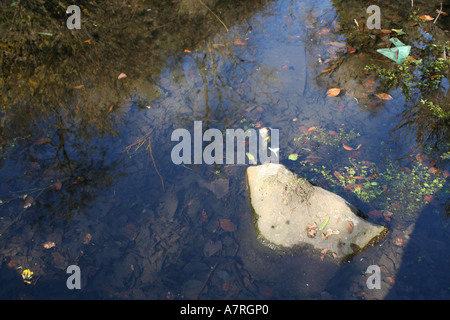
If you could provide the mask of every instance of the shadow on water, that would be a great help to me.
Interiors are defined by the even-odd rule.
[[[103,7],[93,1],[80,4],[83,11],[83,29],[69,32],[59,23],[67,17],[56,2],[18,4],[16,8],[2,3],[2,85],[0,219],[0,298],[238,299],[365,298],[448,298],[448,275],[439,266],[448,264],[448,232],[432,209],[434,204],[423,207],[423,197],[433,203],[427,191],[443,201],[448,197],[441,185],[446,161],[436,161],[448,140],[445,126],[429,117],[431,112],[413,100],[409,113],[404,111],[402,90],[393,86],[394,102],[376,100],[375,93],[385,88],[373,73],[361,72],[368,63],[390,64],[373,56],[374,47],[384,44],[382,36],[355,29],[350,7],[360,8],[359,22],[365,14],[365,4],[289,1],[181,1],[116,4]],[[363,208],[375,222],[388,224],[393,231],[381,245],[368,249],[347,265],[338,268],[330,256],[324,260],[313,253],[293,255],[273,252],[256,241],[244,176],[246,166],[192,164],[174,165],[170,154],[175,143],[169,139],[175,128],[187,128],[191,133],[195,119],[203,122],[203,129],[280,127],[280,156],[286,165]],[[369,264],[381,264],[383,277],[383,292],[366,293],[364,272]],[[76,263],[82,268],[82,292],[66,290],[66,267]],[[367,194],[340,182],[338,173],[343,177],[367,178]],[[433,184],[418,164],[438,169],[439,180]],[[35,274],[34,283],[25,286],[19,271],[29,267]],[[346,92],[332,100],[325,95],[328,88],[340,86]],[[423,278],[429,267],[436,271],[430,281],[409,283],[415,276]],[[364,146],[350,152],[341,146],[351,143]],[[400,17],[387,27],[400,29]],[[299,161],[286,160],[291,153],[299,154]],[[397,141],[388,135],[391,130],[400,134]],[[406,175],[411,169],[420,171],[421,176]],[[432,135],[426,127],[441,130]],[[19,22],[13,29],[7,22]],[[402,120],[390,121],[400,114]]]

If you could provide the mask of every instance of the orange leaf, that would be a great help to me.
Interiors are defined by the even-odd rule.
[[[187,49],[185,49],[184,52],[187,53],[191,53],[191,50]]]
[[[327,68],[329,69],[325,69],[320,73],[327,73],[333,70],[331,69],[333,68]]]
[[[307,132],[311,132],[315,130],[316,127],[313,126],[311,127],[307,130]]]
[[[118,77],[119,80],[127,77],[127,75],[123,73],[120,73]]]
[[[332,88],[327,91],[327,95],[331,97],[335,97],[339,95],[341,91],[341,89],[337,88]]]
[[[234,45],[240,45],[244,46],[245,44],[245,42],[241,41],[243,40],[237,39],[235,40],[234,41]]]
[[[84,86],[82,83],[81,85],[75,86],[72,88],[76,89],[80,89],[84,87]]]
[[[343,144],[343,148],[349,151],[354,150],[353,148],[348,146],[344,143]]]
[[[192,205],[194,201],[194,200],[193,198],[190,202],[189,200],[188,206]]]
[[[419,17],[421,19],[425,21],[432,21],[435,19],[429,15],[423,15]]]
[[[229,219],[219,219],[219,222],[220,226],[224,231],[229,232],[234,232],[235,228],[235,226],[233,222]]]
[[[392,96],[386,93],[377,93],[376,95],[379,99],[386,100],[391,100],[393,99]]]

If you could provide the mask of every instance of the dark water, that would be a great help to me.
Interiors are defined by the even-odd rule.
[[[209,13],[208,28],[198,28],[199,38],[168,41],[159,51],[141,55],[147,46],[138,41],[129,43],[136,51],[136,61],[125,54],[114,73],[114,87],[101,83],[98,61],[87,65],[85,88],[69,90],[62,99],[73,109],[52,110],[51,116],[32,113],[33,130],[25,136],[29,123],[26,114],[15,118],[16,135],[10,134],[1,164],[0,211],[0,297],[4,299],[62,298],[129,299],[448,299],[450,294],[448,221],[445,214],[449,186],[444,171],[449,161],[433,162],[432,155],[438,156],[449,150],[431,148],[417,139],[397,129],[407,102],[399,87],[388,91],[393,100],[379,100],[369,86],[363,86],[363,67],[381,60],[373,47],[364,47],[354,54],[344,31],[353,22],[345,17],[351,5],[334,7],[332,2],[275,1],[255,4],[245,13],[225,8],[226,23]],[[384,240],[358,255],[350,262],[338,266],[330,255],[322,260],[319,253],[281,254],[263,246],[256,240],[245,177],[246,165],[202,164],[175,165],[170,155],[176,143],[171,140],[172,131],[181,127],[193,133],[194,121],[202,121],[203,129],[253,128],[266,127],[280,129],[280,162],[323,187],[333,191],[360,207],[375,222],[385,224],[392,230]],[[356,193],[332,180],[335,171],[352,176],[377,176]],[[79,265],[81,273],[81,290],[69,290],[66,285],[68,265]],[[381,289],[368,289],[366,272],[369,265],[379,265],[381,272]],[[27,285],[20,275],[25,268],[35,273]],[[344,88],[338,97],[327,97],[327,89]],[[323,73],[334,61],[341,61],[336,71]],[[79,91],[89,88],[95,93],[86,99]],[[296,162],[287,158],[293,153],[300,155]],[[122,71],[127,78],[115,80]],[[387,92],[380,86],[377,92]]]

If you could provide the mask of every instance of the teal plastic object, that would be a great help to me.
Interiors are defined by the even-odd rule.
[[[399,39],[395,38],[391,38],[390,40],[394,45],[395,47],[383,49],[378,49],[377,52],[383,55],[392,60],[398,64],[402,64],[409,55],[412,46],[408,46],[402,43]]]

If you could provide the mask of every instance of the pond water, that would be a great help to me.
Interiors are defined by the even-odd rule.
[[[183,30],[183,34],[200,33],[184,40],[150,39],[145,37],[119,40],[120,45],[131,46],[136,59],[125,48],[123,57],[104,49],[118,63],[103,72],[115,78],[102,77],[101,63],[86,58],[83,75],[58,100],[71,107],[27,115],[19,112],[3,141],[0,174],[0,299],[393,299],[450,299],[448,204],[448,162],[443,155],[448,149],[448,142],[431,146],[418,138],[429,120],[405,114],[409,102],[400,87],[386,88],[364,66],[376,63],[385,65],[394,64],[375,53],[380,46],[379,36],[365,37],[371,32],[355,30],[352,11],[360,22],[366,16],[365,7],[326,1],[282,1],[253,2],[242,13],[235,8],[223,8],[213,15],[204,3],[192,7],[208,18],[206,24],[194,30]],[[194,121],[201,121],[203,129],[256,129],[267,127],[279,130],[279,162],[316,184],[338,194],[364,211],[372,222],[388,225],[390,232],[386,238],[343,264],[337,264],[332,255],[313,252],[280,252],[267,248],[257,241],[246,183],[245,171],[249,164],[174,164],[171,152],[178,142],[170,139],[175,129],[186,129],[194,136]],[[81,274],[81,290],[69,290],[66,285],[68,265],[79,265]],[[368,289],[366,269],[372,265],[380,266],[381,289]],[[156,10],[149,7],[125,26],[132,26]],[[34,274],[27,285],[21,277],[24,269],[30,269]],[[156,51],[145,53],[149,41],[160,41]],[[337,97],[326,94],[330,88],[342,89]],[[30,99],[33,109],[40,109],[40,100]],[[376,93],[388,93],[389,99],[380,98]],[[440,85],[447,91],[448,85],[444,77]]]

